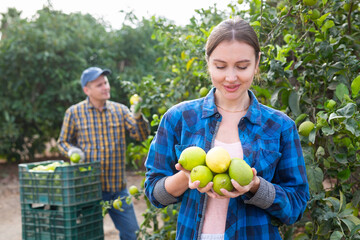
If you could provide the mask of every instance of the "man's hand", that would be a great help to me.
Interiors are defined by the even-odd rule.
[[[130,110],[133,116],[133,117],[137,119],[141,117],[141,107],[142,99],[139,95],[135,94],[132,97],[131,95],[130,101],[131,107],[130,105]]]
[[[71,147],[68,152],[68,155],[71,159],[72,154],[79,154],[80,158],[79,163],[84,163],[85,159],[85,155],[83,151],[79,148],[75,147]]]

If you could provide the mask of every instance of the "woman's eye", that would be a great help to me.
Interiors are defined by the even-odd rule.
[[[245,70],[247,67],[248,66],[243,67],[241,66],[236,67],[241,70]]]
[[[226,67],[222,66],[216,66],[217,69],[224,69]]]

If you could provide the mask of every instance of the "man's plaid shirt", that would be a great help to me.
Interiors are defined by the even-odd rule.
[[[70,148],[74,146],[80,148],[85,154],[85,162],[101,161],[102,171],[101,178],[102,186],[102,190],[108,192],[114,192],[122,190],[126,187],[125,171],[126,143],[126,132],[127,130],[131,137],[139,141],[144,141],[150,132],[148,121],[142,117],[138,119],[133,118],[131,112],[125,105],[111,101],[107,101],[104,108],[101,112],[91,105],[88,98],[87,99],[67,109],[65,115],[60,135],[58,141],[59,150],[66,156]]]

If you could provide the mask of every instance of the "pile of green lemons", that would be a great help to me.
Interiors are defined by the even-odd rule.
[[[232,178],[242,186],[248,185],[253,180],[253,172],[251,168],[243,159],[237,158],[231,158],[229,153],[225,148],[218,146],[212,148],[207,153],[201,148],[194,145],[183,150],[178,161],[182,167],[191,172],[190,173],[191,182],[200,181],[199,187],[202,188],[206,186],[209,182],[213,181],[213,190],[220,195],[225,195],[219,190],[223,188],[229,191],[233,191],[233,186],[231,182]]]

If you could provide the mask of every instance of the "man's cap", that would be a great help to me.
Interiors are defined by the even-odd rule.
[[[102,69],[98,67],[88,67],[90,68],[85,69],[82,74],[81,77],[81,83],[82,87],[85,87],[87,83],[92,81],[96,79],[101,75],[107,75],[111,73],[112,72],[108,69]]]

